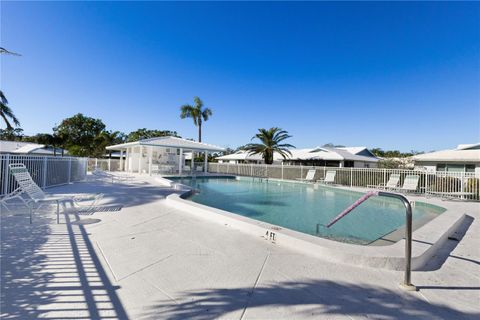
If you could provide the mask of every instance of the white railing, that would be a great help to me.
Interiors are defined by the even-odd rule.
[[[0,195],[8,194],[18,187],[13,177],[9,172],[8,165],[14,163],[22,163],[26,166],[35,182],[43,188],[65,184],[73,182],[85,180],[87,169],[87,158],[67,157],[39,156],[22,155],[4,154],[0,154]]]
[[[106,171],[123,171],[123,168],[125,164],[125,160],[121,162],[120,159],[115,159],[93,158],[88,158],[88,165],[87,170],[90,172],[97,168]]]
[[[207,172],[214,173],[229,174],[242,176],[261,177],[291,180],[304,179],[309,169],[316,169],[314,180],[319,180],[325,178],[326,172],[330,170],[336,171],[335,180],[335,184],[340,185],[354,187],[369,187],[383,185],[387,183],[391,174],[400,174],[399,186],[402,186],[406,175],[415,175],[419,176],[419,182],[416,192],[420,194],[480,201],[480,174],[460,172],[428,172],[415,170],[395,169],[359,168],[350,168],[328,167],[274,165],[250,164],[209,163]]]

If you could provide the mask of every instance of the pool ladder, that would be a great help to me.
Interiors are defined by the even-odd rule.
[[[418,289],[411,282],[411,267],[412,245],[412,206],[406,197],[400,194],[390,192],[380,191],[371,191],[366,194],[359,199],[349,207],[332,220],[326,227],[328,228],[334,224],[353,210],[362,203],[372,196],[380,196],[394,198],[401,200],[404,205],[406,209],[406,217],[405,240],[405,264],[404,281],[399,285],[404,289],[408,291],[415,291]]]

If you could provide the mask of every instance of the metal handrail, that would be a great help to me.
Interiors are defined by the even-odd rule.
[[[366,194],[351,206],[345,210],[330,222],[326,227],[328,228],[345,216],[363,202],[372,196],[382,196],[386,197],[395,198],[401,200],[404,205],[406,209],[406,217],[405,240],[405,263],[404,282],[399,285],[404,289],[410,291],[415,291],[418,289],[411,282],[411,269],[412,247],[412,208],[410,203],[406,197],[400,194],[390,192],[380,191],[373,191]]]

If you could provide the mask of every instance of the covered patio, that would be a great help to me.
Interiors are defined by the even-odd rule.
[[[202,172],[206,173],[208,170],[208,153],[223,152],[225,149],[221,147],[170,136],[139,140],[138,141],[108,146],[106,150],[115,150],[120,152],[120,170],[133,173],[156,174],[179,174],[195,172]],[[205,155],[202,163],[194,162],[193,156],[190,165],[186,165],[185,160],[185,155],[189,153]]]

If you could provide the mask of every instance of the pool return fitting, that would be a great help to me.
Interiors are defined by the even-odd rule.
[[[337,216],[330,222],[326,225],[327,229],[340,220],[366,200],[373,196],[380,196],[394,198],[398,199],[402,201],[406,209],[406,217],[405,240],[405,266],[404,281],[400,285],[400,287],[408,291],[417,291],[417,288],[411,282],[411,267],[412,245],[412,208],[410,203],[406,197],[400,194],[382,191],[370,191],[363,196]]]

